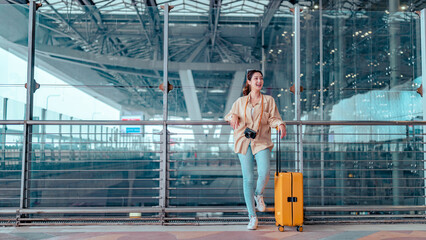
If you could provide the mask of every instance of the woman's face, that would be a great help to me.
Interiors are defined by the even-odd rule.
[[[262,89],[264,81],[263,82],[263,77],[261,73],[257,72],[253,74],[251,81],[249,79],[248,82],[249,86],[250,84],[251,90],[252,91],[260,91]]]

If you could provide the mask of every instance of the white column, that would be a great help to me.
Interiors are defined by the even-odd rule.
[[[295,119],[300,122],[301,119],[301,115],[300,92],[300,85],[301,87],[300,80],[300,8],[299,4],[295,4],[294,15],[294,33],[295,31],[294,40],[294,66],[295,100]],[[295,158],[296,162],[296,169],[303,173],[303,151],[302,138],[303,134],[301,125],[296,125],[297,130],[296,133],[297,133],[296,142],[297,146],[296,151],[298,151]]]

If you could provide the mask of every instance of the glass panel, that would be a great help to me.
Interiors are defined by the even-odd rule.
[[[0,33],[0,106],[1,112],[0,119],[5,120],[23,120],[25,111],[26,93],[25,84],[27,80],[27,58],[28,54],[27,50],[28,32],[28,9],[26,5],[10,4],[0,4]]]
[[[321,120],[320,105],[321,86],[320,77],[320,42],[317,40],[320,39],[319,22],[319,12],[314,10],[307,9],[303,9],[300,19],[301,21],[300,39],[301,51],[301,77],[300,75],[301,83],[301,119],[309,121]]]
[[[353,13],[341,11],[326,11],[323,16],[324,26],[324,101],[325,119],[336,120],[413,120],[422,119],[422,109],[421,96],[415,92],[421,83],[420,34],[415,34],[419,28],[419,16],[413,12],[399,12],[395,13],[383,12],[361,12]]]
[[[132,7],[133,11],[116,15],[108,14],[106,9],[100,10],[99,6],[83,6],[77,7],[71,4],[62,7],[60,11],[56,13],[49,8],[40,8],[38,12],[36,38],[36,61],[35,78],[41,86],[37,91],[34,98],[35,106],[54,113],[45,115],[45,120],[58,120],[56,116],[60,114],[70,116],[74,120],[119,120],[130,115],[142,120],[153,119],[162,115],[162,93],[158,88],[162,80],[162,32],[156,29],[162,29],[162,25],[159,19],[162,12],[153,7],[145,7],[136,13],[132,4],[126,7]]]
[[[169,193],[171,206],[245,206],[242,190],[242,186],[241,169],[237,155],[233,152],[233,135],[231,127],[227,125],[203,125],[201,126],[194,126],[195,134],[193,134],[192,129],[185,126],[171,126],[167,129],[171,132],[170,139],[170,185],[171,189]]]
[[[265,69],[264,78],[264,94],[266,94],[274,97],[281,116],[286,121],[295,119],[295,114],[294,95],[290,90],[294,83],[294,61],[293,57],[294,53],[294,37],[293,16],[289,9],[280,11],[278,10],[271,22],[266,28],[264,32]]]
[[[56,131],[45,130],[44,126],[40,126],[41,134],[33,133],[33,156],[31,162],[30,190],[31,198],[31,207],[103,207],[132,206],[158,206],[159,185],[160,139],[159,131],[162,126],[140,126],[139,132],[134,131],[126,133],[125,126],[77,125],[56,126]]]
[[[388,131],[382,132],[374,130],[378,126],[331,126],[332,131],[324,136],[324,161],[320,157],[320,142],[304,142],[305,205],[365,205],[369,206],[380,205],[424,205],[423,187],[424,183],[424,166],[423,135],[421,126],[380,126]],[[321,176],[321,170],[325,172],[323,178]],[[304,134],[317,134],[310,131]],[[369,214],[384,214],[371,212]]]
[[[175,89],[170,90],[168,108],[170,120],[220,120],[228,113],[236,99],[241,96],[247,70],[252,69],[260,69],[261,49],[254,40],[253,36],[258,18],[254,17],[220,16],[220,20],[216,26],[212,20],[212,27],[202,23],[208,17],[215,18],[217,10],[215,7],[201,16],[181,16],[178,12],[170,11],[169,36],[169,81]],[[240,33],[238,37],[234,36],[236,32]]]
[[[0,99],[0,120],[23,120],[25,116],[25,112],[26,92],[25,85],[27,77],[27,50],[28,28],[28,9],[26,5],[10,4],[0,4]],[[15,125],[0,125],[0,207],[11,207],[18,208],[20,199],[21,168],[23,144],[23,126]]]
[[[169,193],[171,206],[245,206],[242,184],[241,166],[237,154],[234,153],[233,134],[231,127],[227,125],[203,125],[201,126],[195,126],[196,130],[196,135],[192,134],[192,129],[187,126],[169,126],[170,136],[170,149],[169,153],[170,159],[170,189]],[[281,141],[281,156],[282,170],[295,171],[295,164],[294,157],[295,153],[294,142],[290,141]],[[272,153],[270,179],[265,189],[264,197],[266,204],[272,206],[274,201],[274,180],[276,153],[276,147]],[[276,137],[276,131],[272,131],[273,143],[278,143]]]
[[[0,196],[0,207],[19,207],[20,196],[21,170],[22,163],[23,137],[22,133],[23,131],[23,126],[13,125],[1,125],[0,132],[0,190],[2,193]]]
[[[410,12],[361,12],[325,11],[323,15],[324,85],[314,87],[324,93],[324,120],[423,120],[421,96],[415,92],[421,83],[420,72],[420,42],[419,35],[415,33],[419,25],[419,16]],[[422,147],[417,143],[422,141],[421,128],[410,126],[305,126],[303,131],[305,201],[306,205],[422,205],[422,191],[424,171],[418,171],[417,166],[424,166]],[[302,59],[308,48],[319,49],[319,41],[315,41],[320,26],[310,22],[319,22],[319,13],[313,10],[309,11],[304,10],[302,24]],[[310,92],[308,87],[302,94],[302,99],[306,98],[308,105],[302,104],[302,119],[317,120],[319,115],[318,109],[309,107],[310,102],[319,107],[321,103],[315,90]],[[313,83],[319,83],[319,66],[312,66],[312,78],[306,80]],[[309,60],[301,66],[308,68]],[[400,162],[407,157],[407,163]],[[307,53],[305,59],[310,57]]]
[[[294,93],[292,87],[294,84],[294,36],[293,15],[288,8],[284,8],[278,10],[274,15],[271,21],[264,31],[264,40],[263,49],[265,58],[264,89],[263,93],[274,97],[278,109],[281,116],[284,121],[290,121],[295,120],[295,114]],[[276,167],[278,145],[281,153],[279,158],[281,162],[281,171],[295,171],[297,155],[296,149],[296,125],[287,125],[287,136],[278,144],[276,131],[272,130],[272,138],[275,145],[272,153],[270,179],[265,191],[265,202],[271,206],[274,202],[274,175]]]

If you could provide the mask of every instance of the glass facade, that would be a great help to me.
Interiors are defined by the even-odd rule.
[[[33,115],[29,117],[25,114],[27,106],[28,31],[29,11],[27,5],[0,4],[0,22],[10,23],[0,26],[0,75],[1,151],[0,174],[0,208],[46,209],[108,207],[145,209],[153,217],[205,216],[202,210],[195,213],[190,208],[244,208],[240,162],[233,150],[233,129],[223,121],[233,102],[242,95],[246,72],[251,69],[263,70],[265,80],[263,93],[274,97],[281,116],[287,123],[287,137],[280,143],[282,166],[286,171],[303,170],[306,213],[306,218],[349,213],[377,216],[385,214],[403,214],[422,215],[422,211],[403,210],[351,211],[309,211],[309,207],[362,206],[425,206],[424,107],[422,96],[417,92],[422,83],[421,37],[421,17],[416,11],[325,9],[320,11],[317,5],[302,4],[298,30],[295,26],[295,9],[286,2],[262,1],[247,1],[246,5],[224,1],[219,7],[196,1],[195,6],[179,1],[158,1],[154,5],[139,1],[85,5],[64,1],[51,1],[36,11],[35,33],[34,80],[39,86],[33,94]],[[277,156],[277,146],[272,150],[271,177],[265,192],[267,206],[273,206],[275,160]],[[176,5],[168,14],[159,6],[167,3]],[[165,72],[170,86],[166,99],[163,85]],[[300,105],[296,103],[296,80],[300,85]],[[246,213],[237,210],[228,216],[245,217]],[[28,163],[28,174],[22,176],[23,169],[22,162]],[[168,54],[167,69],[164,62],[165,50]],[[276,132],[272,129],[273,141],[277,143]],[[228,214],[218,209],[218,217]],[[271,213],[266,213],[261,217],[272,217]],[[294,61],[300,53],[300,62]],[[295,35],[300,33],[300,43]]]

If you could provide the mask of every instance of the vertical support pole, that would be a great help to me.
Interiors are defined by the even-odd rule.
[[[41,161],[46,161],[45,156],[46,156],[45,152],[46,150],[45,145],[46,147],[46,125],[42,124],[44,125],[41,125],[41,135],[42,133],[41,139],[41,143],[40,147],[41,153]],[[43,108],[42,107],[41,114],[41,120],[44,121],[46,120],[47,109]]]
[[[110,142],[108,134],[109,130],[108,132],[109,128],[107,127],[105,127],[105,147],[107,147],[108,148],[110,144],[108,143]]]
[[[20,202],[20,208],[29,208],[29,183],[31,152],[32,126],[27,122],[33,120],[33,96],[35,88],[34,73],[34,58],[35,48],[34,44],[35,38],[35,16],[36,12],[35,5],[35,0],[30,0],[29,11],[28,43],[28,50],[27,73],[26,104],[23,143],[23,152],[21,174]]]
[[[74,143],[73,142],[73,126],[75,125],[70,125],[70,130],[69,128],[70,136],[70,148],[71,146],[70,150],[74,149],[72,147]],[[70,117],[70,121],[74,120],[73,119],[73,117]]]
[[[70,127],[69,131],[70,135],[70,139],[69,143],[70,149],[69,147],[70,155],[70,159],[68,160],[72,161],[76,160],[76,158],[74,150],[73,132],[73,126],[75,125],[71,125],[68,127]],[[74,117],[70,117],[70,121],[72,121]]]
[[[82,141],[83,141],[82,138],[82,125],[79,125],[79,159],[77,159],[81,161],[82,159],[82,150],[83,152]]]
[[[323,69],[323,21],[322,2],[322,0],[319,0],[319,41],[320,47],[319,45],[320,55],[320,109],[320,121],[324,121],[324,97],[323,84],[324,86],[323,74],[324,70]],[[324,203],[324,186],[325,188],[324,181],[324,145],[325,141],[324,130],[324,125],[320,125],[320,157],[321,191],[321,204],[323,207]]]
[[[62,125],[59,125],[59,129],[58,144],[59,148],[58,157],[57,161],[61,161],[62,159]],[[59,115],[59,121],[61,121],[63,116],[63,115],[61,112]]]
[[[300,85],[301,87],[300,80],[300,8],[299,4],[295,4],[294,17],[294,31],[295,33],[294,38],[294,53],[295,61],[294,68],[295,96],[295,116],[297,123],[298,121],[297,128],[297,153],[298,157],[296,159],[296,169],[303,173],[303,148],[302,137],[303,137],[301,121],[301,115],[300,92]]]
[[[422,79],[422,83],[423,89],[426,89],[424,86],[426,86],[426,9],[421,10],[421,19],[420,17],[421,25],[421,53]],[[426,119],[426,97],[425,95],[422,99],[423,103],[423,119]],[[426,174],[426,170],[424,170],[424,176],[423,174],[424,182],[424,187],[423,185],[424,192],[425,206],[426,204]],[[423,146],[423,151],[426,152],[426,146],[424,143]],[[426,131],[426,126],[423,126],[423,133],[425,133]],[[424,134],[423,136],[423,142],[425,142],[426,141],[426,137]],[[424,162],[424,166],[423,169],[426,169],[426,162]],[[424,158],[422,159],[426,159],[426,153],[424,153]]]
[[[167,178],[168,172],[168,163],[167,159],[168,155],[167,153],[168,147],[167,125],[168,115],[168,43],[169,9],[169,5],[166,3],[164,6],[164,20],[163,55],[163,116],[163,129],[161,137],[162,147],[161,159],[160,170],[160,199],[159,204],[162,210],[161,220],[163,224],[164,222],[163,218],[166,216],[165,209],[167,206],[168,182]]]
[[[114,128],[114,131],[113,136],[115,137],[113,137],[115,144],[114,144],[116,149],[118,149],[118,129],[116,128]]]
[[[2,136],[1,140],[2,146],[2,161],[1,166],[2,164],[3,169],[5,169],[6,163],[6,143],[7,125],[3,125],[2,132]],[[4,98],[3,101],[3,120],[7,120],[7,112],[8,98]]]
[[[103,131],[104,127],[102,124],[100,127],[100,144],[101,142],[100,146],[103,147]]]

